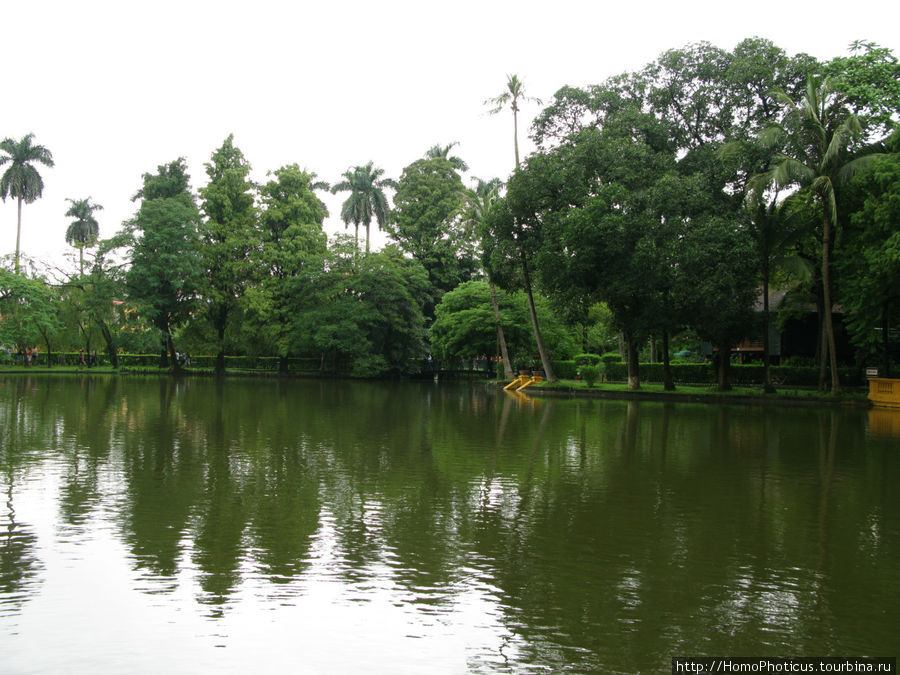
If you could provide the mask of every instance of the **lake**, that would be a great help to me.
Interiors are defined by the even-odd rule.
[[[900,640],[900,425],[891,411],[528,398],[480,385],[337,381],[0,375],[0,671],[7,673],[86,672],[182,672],[427,673],[670,672],[672,656],[895,656]]]

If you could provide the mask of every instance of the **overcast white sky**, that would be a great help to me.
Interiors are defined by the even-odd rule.
[[[333,183],[349,167],[372,160],[394,178],[432,145],[459,142],[454,152],[470,163],[470,176],[507,178],[513,164],[511,115],[488,116],[483,101],[503,91],[507,74],[518,73],[529,94],[548,100],[562,86],[598,83],[612,75],[641,68],[663,51],[704,39],[728,50],[745,37],[764,36],[791,54],[805,52],[823,59],[845,54],[852,39],[871,40],[900,53],[900,4],[893,0],[864,0],[854,3],[691,1],[475,1],[435,2],[388,0],[313,3],[261,0],[250,2],[173,0],[99,2],[32,0],[2,3],[4,85],[0,108],[0,136],[18,139],[30,132],[54,154],[55,168],[40,168],[45,184],[44,198],[23,208],[22,250],[27,256],[63,262],[67,199],[90,197],[105,208],[97,214],[103,237],[111,236],[136,209],[130,198],[141,185],[141,175],[183,155],[187,160],[195,190],[207,182],[203,165],[230,132],[252,165],[254,180],[263,181],[267,171],[295,162]],[[15,248],[16,204],[11,198],[0,205],[0,256]],[[525,107],[519,122],[523,156],[532,149],[526,133],[538,106]],[[331,214],[325,230],[341,232],[340,195],[325,198]]]

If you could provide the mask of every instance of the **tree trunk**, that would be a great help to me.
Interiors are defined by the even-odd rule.
[[[52,351],[50,339],[48,334],[43,331],[40,331],[43,339],[44,339],[47,350],[47,368],[51,368],[52,358]],[[35,365],[39,365],[36,360]]]
[[[119,367],[117,350],[113,338],[109,329],[105,322],[101,321],[100,323],[101,333],[106,344],[107,352],[110,362],[115,370]]]
[[[827,336],[825,328],[824,315],[824,309],[820,315],[819,328],[819,344],[818,348],[819,356],[819,365],[818,388],[819,392],[825,392],[827,388],[828,360],[828,353],[829,353]]]
[[[181,372],[181,367],[178,361],[176,354],[167,315],[163,325],[163,329],[165,337],[161,359],[161,368],[167,368],[169,360],[172,365],[171,367],[173,372]]]
[[[514,129],[514,141],[515,163],[517,170],[520,166],[519,151],[517,136],[517,111],[515,107],[513,107]]]
[[[22,202],[22,198],[20,195],[17,200],[18,209],[17,228],[15,259],[15,263],[14,270],[17,275],[20,269],[19,259],[20,255],[20,244],[21,224]]]
[[[670,365],[669,350],[669,336],[668,329],[664,329],[662,335],[663,364],[664,378],[664,390],[669,391],[675,391],[675,386],[672,377]]]
[[[889,349],[889,301],[884,301],[882,308],[882,362],[881,377],[887,378],[891,378],[891,363]]]
[[[216,315],[215,326],[217,332],[218,348],[215,365],[215,375],[220,376],[225,374],[225,361],[224,338],[227,322],[227,316],[228,312],[226,304],[222,304],[219,309]]]
[[[730,345],[723,346],[720,342],[717,358],[718,360],[717,366],[718,376],[718,391],[727,391],[731,390],[730,375]]]
[[[654,363],[658,362],[657,345],[656,339],[655,335],[650,335],[650,362]]]
[[[763,324],[763,351],[764,373],[764,393],[769,394],[775,393],[775,388],[771,381],[770,360],[769,350],[770,352],[769,328],[770,322],[768,264],[765,263],[763,273],[763,315],[764,319]]]
[[[548,382],[556,382],[557,380],[544,346],[542,336],[540,331],[533,298],[532,287],[526,259],[523,253],[521,257],[524,282],[529,305],[533,329],[545,376]]]
[[[837,364],[836,345],[833,322],[832,309],[830,271],[830,252],[831,224],[826,205],[826,211],[824,219],[822,272],[823,290],[824,319],[826,336],[828,341],[829,361],[831,372],[831,392],[833,396],[839,394],[841,389]]]
[[[500,354],[503,364],[504,379],[511,379],[514,377],[508,354],[507,345],[502,327],[496,288],[493,281],[489,281],[489,285],[491,297],[492,308],[495,320],[496,328],[500,350]]]
[[[173,339],[171,333],[167,332],[166,336],[167,340],[167,345],[170,357],[173,365],[172,369],[173,373],[182,373],[183,371],[182,367],[177,358],[174,345]]]
[[[640,389],[640,382],[638,356],[638,350],[633,335],[627,334],[624,336],[627,356],[627,388],[630,390],[636,390]]]

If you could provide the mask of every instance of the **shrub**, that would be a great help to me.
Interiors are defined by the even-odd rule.
[[[621,356],[617,351],[612,352],[608,352],[601,355],[600,359],[603,364],[604,371],[608,377],[610,367],[616,364],[623,364]]]
[[[593,387],[600,375],[600,368],[596,365],[584,365],[579,368],[579,372],[582,379],[587,383],[588,387]]]
[[[583,353],[575,356],[573,360],[576,365],[590,365],[595,366],[599,365],[601,359],[601,355],[590,353]]]
[[[561,379],[575,379],[577,374],[577,366],[575,360],[565,360],[563,361],[552,361],[552,367],[555,375]]]

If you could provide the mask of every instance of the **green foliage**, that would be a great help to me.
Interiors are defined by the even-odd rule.
[[[243,309],[241,302],[256,270],[252,257],[260,245],[253,185],[249,178],[250,166],[239,149],[233,145],[233,135],[229,135],[221,147],[212,154],[211,161],[205,165],[209,183],[200,190],[202,210],[206,217],[199,229],[201,243],[200,252],[205,272],[201,292],[204,299],[204,315],[216,331],[220,360],[217,370],[222,371],[227,329],[235,324],[231,320],[236,311]]]
[[[296,351],[316,351],[325,354],[332,372],[347,363],[352,375],[367,376],[409,373],[424,354],[424,319],[422,308],[428,296],[428,286],[426,273],[417,262],[403,257],[399,250],[391,246],[362,258],[357,258],[355,242],[339,239],[332,247],[318,271],[297,278],[294,312]]]
[[[858,210],[851,214],[841,250],[836,254],[836,264],[839,274],[839,299],[845,310],[845,325],[854,343],[866,356],[881,353],[883,367],[888,368],[884,327],[896,326],[900,318],[900,231],[896,228],[900,219],[900,155],[891,155],[882,158],[873,165],[871,171],[859,176],[851,187],[850,195],[858,205]]]
[[[241,325],[243,342],[253,345],[254,351],[287,356],[296,346],[295,324],[292,318],[298,279],[319,270],[327,248],[327,238],[321,227],[328,210],[314,192],[313,175],[301,169],[295,164],[276,169],[272,179],[260,188],[262,207],[260,215],[261,241],[259,249],[251,254],[255,270],[255,283],[247,288],[244,298],[245,311]]]
[[[341,217],[347,227],[353,222],[355,229],[355,241],[358,241],[358,228],[362,223],[366,229],[366,253],[370,251],[370,224],[374,216],[380,229],[384,228],[388,221],[390,210],[384,191],[385,187],[397,187],[392,179],[383,179],[384,169],[374,168],[374,163],[370,161],[365,165],[353,167],[342,174],[345,180],[331,187],[332,193],[349,190],[350,194],[342,206]]]
[[[601,356],[596,354],[586,353],[574,355],[574,361],[576,365],[593,365],[595,366],[599,364],[601,360]]]
[[[34,135],[30,133],[17,141],[8,137],[0,142],[0,166],[9,165],[0,178],[0,196],[5,201],[10,196],[16,199],[19,205],[18,213],[15,258],[15,272],[19,273],[19,263],[21,228],[21,204],[33,202],[42,196],[43,181],[34,164],[39,163],[50,168],[54,166],[51,152],[43,146],[31,143]]]
[[[31,278],[0,267],[0,344],[8,347],[13,346],[20,350],[42,344],[51,345],[50,340],[62,327],[59,315],[58,295],[41,279]]]
[[[593,387],[600,375],[600,370],[599,366],[593,365],[581,365],[578,370],[581,378],[587,383],[588,387]]]
[[[845,95],[854,112],[883,134],[889,132],[892,122],[896,122],[900,105],[900,63],[890,49],[882,47],[872,42],[856,41],[851,44],[851,55],[834,59],[827,64],[824,71],[836,80],[836,88]]]
[[[68,199],[71,205],[65,215],[74,218],[67,230],[65,236],[67,243],[79,250],[80,270],[83,274],[83,248],[96,245],[99,234],[99,225],[93,213],[98,210],[102,210],[102,206],[98,204],[91,204],[91,197],[86,199],[74,200]]]
[[[450,161],[439,157],[417,160],[405,168],[399,181],[394,199],[394,209],[388,230],[401,249],[420,263],[427,272],[432,289],[435,304],[443,294],[475,276],[477,271],[476,253],[473,241],[466,233],[464,213],[467,202],[467,192],[456,169]],[[433,316],[434,304],[429,302],[425,316]]]
[[[817,385],[819,376],[819,368],[812,366],[785,366],[771,366],[773,381],[779,386],[802,387],[813,387]],[[716,384],[718,376],[713,362],[693,364],[672,363],[671,370],[674,381],[683,384]],[[731,364],[731,381],[737,385],[761,386],[764,381],[764,367],[760,364]],[[640,363],[640,380],[648,382],[662,382],[664,376],[662,363]],[[607,364],[605,371],[607,381],[626,381],[627,371],[624,362]],[[864,383],[860,376],[859,368],[841,368],[841,376],[850,386],[860,386]]]
[[[752,243],[745,230],[735,227],[733,223],[713,218],[709,218],[695,224],[687,230],[680,243],[679,265],[675,293],[678,301],[692,318],[691,323],[701,338],[726,348],[751,332],[754,319],[753,304],[756,296],[754,259]]]
[[[576,379],[578,372],[578,367],[574,360],[554,360],[553,365],[554,373],[561,379]]]
[[[198,213],[193,196],[186,187],[188,183],[185,161],[180,159],[159,168],[158,175],[144,174],[143,196],[138,212],[129,225],[135,232],[130,268],[125,279],[129,297],[140,313],[155,326],[169,343],[170,351],[175,352],[171,340],[173,330],[189,318],[196,305],[196,290],[201,284],[202,268],[199,263]],[[178,185],[184,188],[180,193],[157,188],[161,184],[168,186]],[[171,180],[180,175],[180,180]]]
[[[462,284],[444,295],[436,308],[434,321],[430,330],[433,351],[442,359],[458,357],[467,358],[477,358],[483,355],[496,355],[497,337],[488,284],[481,281],[471,281]],[[498,303],[510,358],[515,363],[529,362],[536,349],[528,311],[527,300],[522,292],[512,293],[498,292]],[[571,333],[553,314],[547,302],[540,298],[536,304],[541,324],[545,327],[548,345],[552,352],[561,356],[571,353],[573,341]]]
[[[431,147],[425,154],[426,159],[442,158],[450,162],[455,169],[462,172],[468,171],[468,166],[466,162],[460,158],[449,154],[454,146],[458,145],[458,142],[454,142],[444,146],[437,144]]]

